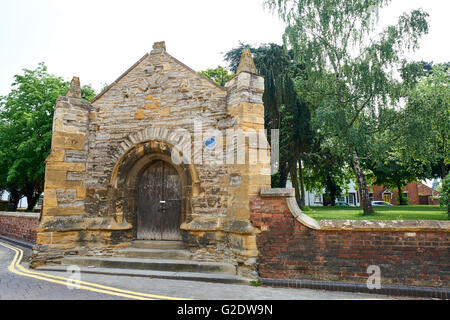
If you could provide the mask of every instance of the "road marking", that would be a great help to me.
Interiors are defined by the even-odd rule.
[[[72,284],[76,285],[79,288],[85,290],[128,298],[143,300],[153,300],[157,299],[168,300],[187,300],[189,299],[176,298],[172,297],[149,294],[127,290],[101,285],[89,282],[66,278],[67,277],[56,276],[48,274],[31,271],[26,269],[20,264],[23,257],[23,250],[0,241],[0,245],[15,252],[15,255],[11,263],[7,269],[11,272],[23,276],[37,279],[49,282],[65,285],[67,286],[68,280]]]

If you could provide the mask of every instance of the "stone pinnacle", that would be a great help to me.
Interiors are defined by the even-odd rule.
[[[81,92],[80,81],[79,77],[73,77],[73,78],[70,84],[69,89],[66,95],[66,97],[76,98],[81,99]]]
[[[250,49],[243,49],[239,65],[236,74],[238,74],[242,72],[247,72],[256,74],[257,73],[253,58]]]

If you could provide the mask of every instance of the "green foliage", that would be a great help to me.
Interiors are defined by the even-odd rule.
[[[352,173],[350,169],[346,164],[343,157],[339,153],[332,150],[332,146],[328,145],[325,141],[316,139],[317,146],[316,144],[313,149],[315,151],[310,153],[305,157],[305,181],[306,189],[311,192],[320,193],[324,191],[324,196],[334,207],[337,197],[343,194],[349,183],[352,179]]]
[[[407,166],[401,163],[399,159],[395,157],[396,156],[391,154],[386,157],[382,163],[373,167],[372,170],[375,176],[375,184],[384,186],[390,189],[396,188],[398,192],[398,197],[397,201],[402,205],[407,205],[409,199],[405,199],[403,196],[403,187],[412,182],[416,181],[417,172],[413,171]]]
[[[363,183],[365,179],[361,159],[377,156],[385,156],[376,152],[378,145],[374,133],[386,130],[391,123],[402,92],[402,84],[394,78],[392,71],[399,70],[404,51],[417,49],[420,37],[428,32],[427,14],[419,9],[399,17],[397,24],[386,27],[380,34],[376,29],[377,15],[378,9],[387,5],[391,1],[385,0],[267,0],[266,4],[280,16],[287,25],[284,37],[286,45],[291,47],[295,54],[295,60],[304,67],[305,76],[296,78],[296,86],[306,100],[316,107],[313,113],[313,127],[334,146],[333,150],[350,156],[347,160],[354,168],[362,198],[364,213],[374,212],[369,202],[367,188]]]
[[[411,171],[421,171],[424,178],[444,177],[448,174],[450,166],[449,134],[450,130],[450,70],[446,64],[437,64],[428,72],[418,80],[417,84],[407,89],[407,100],[406,107],[401,111],[396,130],[397,140],[400,156],[406,163]]]
[[[101,93],[107,89],[111,84],[104,82],[101,84],[100,94]]]
[[[95,91],[92,87],[91,85],[85,85],[81,87],[81,95],[83,100],[88,101],[92,101],[96,96],[97,95]]]
[[[409,205],[410,201],[410,199],[408,198],[406,198],[402,196],[397,195],[395,198],[397,202],[398,203],[403,206]]]
[[[229,71],[223,67],[221,66],[216,67],[218,68],[213,69],[209,69],[202,71],[198,72],[202,75],[212,80],[221,86],[225,86],[225,85],[234,75],[233,73],[229,73]]]
[[[16,75],[10,94],[0,97],[0,190],[6,190],[12,195],[14,206],[25,195],[28,199],[28,210],[32,210],[35,204],[43,190],[45,167],[44,161],[50,153],[54,107],[58,97],[66,94],[69,83],[58,77],[49,74],[44,63],[40,63],[35,70],[24,69],[22,75]],[[96,94],[90,86],[83,86],[82,91],[84,99],[90,99]]]
[[[250,281],[250,285],[257,287],[262,286],[263,284],[261,280],[262,279],[257,278],[259,279]]]

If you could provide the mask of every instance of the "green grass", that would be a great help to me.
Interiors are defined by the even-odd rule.
[[[448,215],[446,211],[439,206],[416,206],[411,205],[407,206],[379,207],[374,207],[375,211],[375,215],[363,216],[362,208],[356,207],[311,207],[311,211],[304,212],[308,215],[317,220],[448,220]]]

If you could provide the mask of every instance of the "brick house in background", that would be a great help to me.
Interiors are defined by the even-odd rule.
[[[439,193],[431,188],[421,183],[414,182],[409,184],[403,188],[403,193],[405,198],[409,199],[409,205],[439,205],[439,198],[438,200]],[[384,201],[390,203],[394,205],[398,205],[398,190],[390,189],[383,186],[373,185],[370,193],[370,197],[372,201]]]

